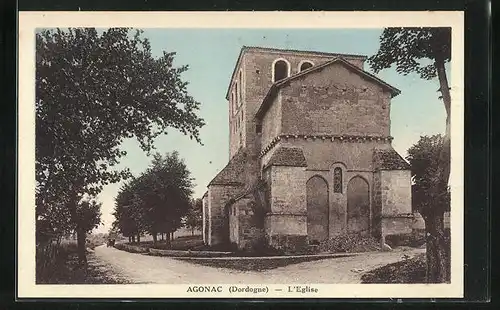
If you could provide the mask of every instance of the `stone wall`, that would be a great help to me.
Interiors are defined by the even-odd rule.
[[[411,233],[414,219],[411,208],[411,171],[407,170],[393,170],[389,171],[380,171],[380,189],[381,211],[381,230],[382,236],[397,234]]]
[[[236,154],[241,147],[246,147],[247,124],[249,119],[254,119],[248,113],[248,106],[246,103],[246,81],[244,73],[244,68],[238,68],[235,78],[231,85],[230,89],[228,105],[229,109],[229,123],[230,141],[229,143],[230,159]]]
[[[281,147],[297,147],[302,149],[307,161],[306,181],[316,175],[323,177],[329,185],[329,236],[333,237],[346,231],[347,217],[347,185],[352,177],[359,176],[368,181],[370,198],[370,225],[375,218],[372,209],[373,175],[373,148],[390,148],[390,93],[377,84],[364,78],[341,64],[333,64],[316,73],[292,81],[280,91],[263,118],[261,148],[265,151],[266,146],[273,145],[261,158],[261,167],[265,166],[275,150]],[[336,166],[342,169],[343,180],[342,193],[334,193],[333,188],[333,170]],[[359,136],[368,138],[348,140],[348,136]],[[346,136],[345,140],[340,140],[338,136]],[[372,230],[380,229],[371,224]],[[275,137],[278,142],[271,142]],[[278,108],[282,109],[281,114]]]
[[[266,215],[265,222],[265,230],[267,241],[271,246],[279,248],[283,247],[289,250],[295,247],[299,248],[304,246],[307,236],[307,220],[305,167],[294,167],[272,166],[270,168],[271,187],[270,200],[270,212]]]
[[[289,85],[283,87],[280,91],[282,97],[281,102],[283,108],[282,117],[282,132],[286,134],[310,134],[355,135],[388,136],[390,132],[390,93],[378,84],[365,79],[360,75],[347,68],[342,64],[333,64],[313,74],[306,75],[291,81]]]
[[[333,187],[333,169],[336,167],[341,167],[343,173],[342,175],[344,180],[349,177],[347,171],[343,165],[339,164],[334,164],[331,169],[321,170],[316,170],[308,169],[306,170],[307,180],[308,180],[315,176],[320,176],[326,180],[328,185],[329,201],[329,228],[328,226],[329,238],[339,234],[345,232],[346,226],[346,202],[347,202],[345,193],[346,191],[346,184],[345,180],[342,193],[338,193],[334,192]]]
[[[330,187],[328,181],[323,176],[315,175],[307,180],[306,185],[307,226],[308,240],[317,243],[327,240],[329,236],[330,211],[329,198]]]
[[[202,229],[203,240],[204,244],[208,244],[209,224],[209,207],[208,192],[203,196],[202,200],[202,204],[203,208],[202,215],[203,222]]]
[[[265,231],[268,236],[277,235],[300,235],[307,236],[307,214],[275,213],[267,213],[265,220]]]
[[[275,147],[261,158],[262,166],[270,159],[274,151],[280,147],[298,147],[302,149],[307,161],[308,166],[305,172],[305,181],[316,175],[323,177],[328,182],[329,192],[329,236],[332,237],[340,234],[346,231],[347,184],[354,177],[359,176],[367,180],[370,187],[370,193],[375,193],[371,197],[373,200],[377,194],[373,171],[372,152],[374,147],[390,147],[390,143],[382,141],[350,142],[331,141],[330,139],[312,139],[294,138],[292,137],[288,139],[283,139],[278,142]],[[337,193],[333,191],[333,170],[337,167],[342,168],[342,193]],[[372,222],[376,220],[374,210],[372,210],[370,217]],[[285,185],[284,188],[289,188],[290,185]],[[284,179],[292,177],[287,175]],[[374,208],[373,201],[371,209]],[[289,191],[291,196],[293,191]],[[371,225],[374,230],[375,225]]]
[[[407,198],[411,199],[411,194],[406,196],[410,179],[403,173],[373,174],[374,168],[372,155],[374,148],[390,148],[390,93],[379,85],[339,63],[326,66],[319,71],[293,80],[281,88],[260,123],[260,134],[257,130],[254,116],[272,85],[272,68],[274,60],[282,58],[290,64],[290,75],[297,73],[301,62],[310,61],[317,65],[333,59],[332,55],[252,49],[247,49],[243,54],[230,90],[230,158],[241,148],[248,149],[243,186],[210,186],[207,199],[209,223],[208,243],[234,242],[241,248],[248,247],[260,234],[252,225],[254,217],[253,211],[246,211],[251,200],[241,199],[235,202],[230,213],[225,210],[226,202],[252,187],[261,176],[267,183],[269,202],[264,224],[264,230],[267,240],[272,246],[290,249],[302,247],[307,240],[307,216],[306,183],[311,177],[320,176],[328,183],[329,225],[328,230],[331,237],[346,231],[347,185],[352,177],[360,176],[368,182],[370,197],[370,223],[378,221],[377,225],[370,226],[375,233],[403,230],[408,225],[400,214],[404,212]],[[262,171],[278,147],[293,147],[302,149],[307,162],[307,170],[303,167],[272,166]],[[342,169],[342,192],[336,193],[333,189],[333,170],[336,166]],[[234,82],[238,83],[241,94],[238,105],[231,105]],[[363,69],[364,58],[347,56],[346,60]],[[342,140],[338,136],[355,138]],[[394,184],[395,190],[385,190]],[[383,212],[387,219],[379,220]]]
[[[290,75],[298,73],[299,64],[303,61],[307,60],[312,62],[316,65],[326,62],[334,58],[335,56],[318,53],[318,54],[295,52],[260,50],[252,50],[245,51],[242,57],[240,65],[236,70],[236,72],[242,71],[241,81],[238,81],[242,87],[242,94],[244,109],[244,126],[242,135],[245,140],[244,145],[250,146],[254,144],[256,138],[257,140],[256,128],[256,124],[254,120],[254,116],[272,84],[272,67],[275,60],[280,58],[285,59],[290,63]],[[363,68],[364,63],[364,59],[359,57],[352,57],[344,56],[345,59],[356,66]],[[237,146],[231,145],[231,157],[237,151]],[[240,80],[238,74],[236,79]],[[238,139],[236,135],[234,139]]]
[[[412,227],[413,230],[417,230],[417,231],[421,230],[425,230],[425,222],[421,214],[417,212],[418,213],[414,213],[414,219]],[[450,212],[445,212],[444,215],[443,222],[445,230],[450,228]]]
[[[381,223],[381,228],[383,236],[391,235],[406,234],[413,232],[412,227],[414,222],[414,218],[412,214],[407,215],[401,215],[389,217],[383,217]]]
[[[279,166],[271,168],[271,180],[272,184],[271,193],[271,212],[274,213],[297,214],[306,214],[306,191],[305,168],[301,167],[284,167]]]
[[[372,193],[373,191],[372,200],[372,235],[377,238],[381,238],[382,236],[382,196],[381,177],[380,173],[382,172],[378,171],[373,174],[373,180]]]
[[[229,211],[229,240],[232,246],[237,246],[239,242],[239,223],[238,218],[239,212],[238,208],[236,204],[234,204],[230,206]]]
[[[239,149],[246,146],[246,142],[245,138],[246,134],[246,123],[245,119],[247,118],[245,111],[245,105],[243,104],[234,115],[230,115],[229,120],[229,132],[230,136],[229,143],[229,148],[230,154],[229,158],[231,158],[237,153]]]
[[[280,134],[282,130],[281,128],[282,118],[281,119],[282,112],[282,108],[281,103],[280,96],[276,96],[273,101],[269,109],[264,116],[261,123],[262,125],[261,143],[260,144],[261,146],[265,146],[269,145],[272,140]]]
[[[230,223],[230,229],[231,243],[237,246],[238,249],[247,250],[251,250],[263,242],[264,228],[264,223],[263,215],[256,210],[254,202],[252,198],[242,198],[237,201],[231,206]]]
[[[380,171],[381,183],[382,216],[387,217],[394,216],[400,214],[412,214],[411,205],[411,170],[392,170],[390,171]]]
[[[348,171],[366,171],[373,172],[372,150],[376,147],[389,147],[390,143],[383,141],[350,142],[346,140],[342,141],[338,139],[331,141],[331,139],[311,138],[306,139],[289,137],[291,138],[281,140],[280,146],[289,147],[298,147],[302,149],[308,165],[308,170],[330,170],[333,165],[338,163],[344,165]]]
[[[238,194],[242,191],[242,186],[218,185],[210,185],[208,192],[208,210],[210,220],[209,225],[209,236],[207,244],[212,245],[224,243],[229,243],[229,220],[225,205]]]

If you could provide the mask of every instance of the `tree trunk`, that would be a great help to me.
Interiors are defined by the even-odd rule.
[[[441,211],[441,214],[436,214],[432,216],[424,216],[424,219],[426,227],[426,249],[427,271],[427,283],[444,283],[449,281],[450,270],[448,244],[446,241],[444,230],[444,215]]]
[[[166,248],[169,249],[171,248],[171,242],[170,233],[165,233],[167,234],[166,239]]]
[[[194,236],[194,227],[191,228],[192,236]]]
[[[157,242],[157,233],[152,233],[153,241],[153,245],[156,246]]]
[[[445,68],[444,64],[444,60],[442,60],[438,57],[435,61],[436,68],[440,85],[440,90],[442,97],[446,113],[446,131],[445,133],[443,147],[440,154],[440,168],[439,175],[441,179],[440,180],[446,184],[448,184],[450,171],[450,128],[451,106],[451,97]]]
[[[439,283],[446,282],[449,277],[450,258],[447,252],[448,245],[444,236],[444,224],[443,226],[444,211],[448,209],[443,206],[433,206],[434,210],[423,216],[425,221],[427,236],[427,280],[431,283]],[[444,64],[444,60],[438,56],[435,61],[436,68],[440,85],[440,90],[446,112],[446,130],[442,147],[439,157],[439,168],[436,175],[435,186],[430,190],[439,191],[448,186],[450,171],[450,125],[451,97]],[[436,192],[431,196],[438,197],[440,193]]]
[[[80,223],[81,219],[79,218],[77,213],[78,197],[76,192],[73,192],[68,202],[68,207],[70,208],[71,220],[76,226],[75,230],[77,235],[77,248],[78,260],[79,264],[83,265],[87,265],[86,252],[86,231],[82,228]],[[71,186],[69,190],[74,190]]]
[[[87,264],[86,251],[86,234],[85,230],[80,227],[78,224],[77,229],[77,246],[78,260],[81,265],[85,265]]]
[[[137,243],[140,243],[140,234],[138,234],[137,237]]]

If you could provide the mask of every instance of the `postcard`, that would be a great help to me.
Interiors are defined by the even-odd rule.
[[[18,298],[428,298],[463,298],[463,270],[464,18],[462,12],[26,12],[19,12],[18,183],[17,254]]]

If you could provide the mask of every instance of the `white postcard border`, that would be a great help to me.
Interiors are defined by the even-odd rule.
[[[463,297],[464,265],[463,228],[464,218],[463,184],[464,112],[464,15],[462,11],[443,12],[242,12],[46,12],[19,12],[19,19],[18,142],[18,250],[17,281],[19,298],[47,297],[52,298],[265,298],[429,298]],[[117,27],[121,26],[143,28],[337,28],[381,28],[391,26],[433,26],[452,27],[451,93],[452,97],[451,122],[451,211],[450,220],[452,257],[451,264],[451,284],[314,284],[319,293],[297,294],[274,290],[279,289],[285,290],[288,284],[247,284],[252,287],[267,287],[268,294],[230,293],[229,287],[236,284],[208,284],[222,287],[222,293],[187,293],[188,284],[157,285],[148,284],[90,285],[35,285],[35,276],[35,115],[34,111],[35,93],[35,29],[46,27]],[[244,288],[246,284],[238,284]]]

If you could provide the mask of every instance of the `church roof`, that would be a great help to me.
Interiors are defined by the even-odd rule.
[[[244,180],[245,172],[246,154],[244,150],[240,149],[230,160],[226,166],[213,178],[209,185],[235,185],[237,186],[244,185]]]
[[[229,99],[229,95],[232,82],[236,74],[237,69],[241,61],[243,54],[248,51],[261,51],[265,52],[286,53],[303,54],[310,55],[314,55],[336,57],[340,57],[364,59],[368,57],[364,55],[345,54],[326,52],[310,51],[290,49],[282,49],[265,47],[247,46],[243,46],[240,52],[236,63],[231,76],[227,90],[226,95],[226,99]]]
[[[392,148],[388,149],[375,149],[373,153],[373,158],[374,170],[410,170],[410,165]]]
[[[307,167],[307,163],[304,155],[302,149],[298,148],[283,147],[279,147],[272,155],[269,161],[264,168],[271,166],[284,166],[303,167]]]
[[[343,58],[341,57],[338,57],[319,65],[309,68],[298,73],[276,82],[272,85],[262,103],[256,113],[255,117],[259,118],[264,115],[272,101],[271,98],[274,97],[280,88],[287,85],[292,81],[302,76],[318,72],[322,69],[333,64],[339,63],[344,65],[349,69],[378,84],[387,89],[391,92],[392,97],[396,96],[401,93],[398,89],[385,82],[374,75],[352,64]]]

